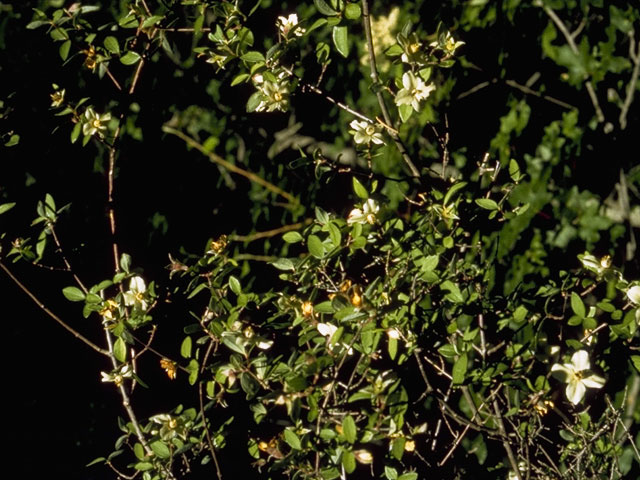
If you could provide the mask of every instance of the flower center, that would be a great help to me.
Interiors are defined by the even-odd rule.
[[[98,119],[96,119],[92,121],[92,126],[97,129],[101,128],[102,125],[100,120]]]
[[[420,44],[418,43],[414,43],[409,46],[409,51],[413,54],[414,54],[419,50],[420,46]]]
[[[282,96],[279,92],[275,92],[273,96],[273,97],[276,102],[280,102],[282,100]]]
[[[365,131],[366,135],[371,136],[375,133],[376,130],[374,126],[372,125],[368,125],[365,129]]]

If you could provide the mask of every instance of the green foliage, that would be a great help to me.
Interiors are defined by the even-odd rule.
[[[68,156],[57,168],[102,180],[104,191],[96,208],[90,191],[88,203],[47,181],[46,188],[72,203],[59,208],[50,193],[37,202],[35,221],[0,231],[1,268],[38,301],[3,262],[23,260],[64,276],[63,298],[75,303],[77,313],[103,331],[104,342],[87,338],[80,327],[43,310],[111,363],[100,379],[116,388],[124,408],[114,452],[91,463],[105,463],[121,476],[180,479],[204,471],[221,479],[250,466],[259,478],[381,478],[407,480],[430,477],[459,478],[478,473],[511,478],[590,478],[605,472],[610,479],[640,471],[637,442],[629,433],[637,425],[639,292],[635,228],[639,226],[639,167],[627,158],[591,161],[638,126],[637,110],[632,110],[640,58],[636,35],[638,8],[606,6],[601,1],[453,2],[443,7],[414,2],[390,9],[384,2],[320,0],[295,4],[297,14],[282,11],[278,2],[107,2],[99,7],[41,1],[19,31],[47,36],[63,67],[65,82],[46,76],[47,88],[30,94],[52,101],[49,116]],[[138,383],[159,398],[168,387],[153,376],[153,365],[178,385],[177,406],[148,417],[138,412],[158,411],[131,394]],[[498,47],[490,39],[503,29],[546,63],[521,83],[522,67],[511,59],[519,52],[508,42]],[[0,205],[1,218],[31,218],[32,191],[17,199],[9,188]],[[151,190],[152,172],[176,154],[181,163],[172,164],[167,185]],[[98,245],[90,251],[97,271],[86,271],[80,256],[64,242],[84,246],[85,237]],[[5,147],[24,148],[6,124],[13,109],[5,108],[0,133]],[[481,114],[467,104],[497,83],[501,94],[486,101]],[[146,247],[127,244],[124,224],[149,234]],[[95,237],[77,225],[76,208],[89,213]],[[160,257],[147,256],[149,246],[172,234]],[[173,225],[186,217],[202,229],[177,233]],[[31,228],[30,237],[15,237],[14,230]],[[169,205],[194,192],[178,210]],[[92,163],[86,171],[70,160]],[[497,60],[496,72],[482,70]]]

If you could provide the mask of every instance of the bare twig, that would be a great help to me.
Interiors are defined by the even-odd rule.
[[[52,312],[16,277],[13,274],[1,261],[0,263],[0,267],[19,288],[28,295],[34,303],[44,311],[47,315],[58,323],[75,337],[90,347],[97,352],[104,355],[109,356],[109,352],[99,347],[74,329],[66,323],[59,317]]]
[[[371,72],[371,77],[374,84],[380,84],[377,68],[371,28],[371,23],[369,9],[368,0],[362,0],[362,10],[363,24],[367,41],[369,57],[369,61]],[[404,145],[398,135],[391,130],[388,130],[395,144],[405,163],[408,167],[413,177],[420,178],[420,173],[409,156]],[[376,95],[380,109],[383,115],[384,121],[386,125],[392,126],[393,123],[385,102],[382,91],[377,90]]]
[[[253,182],[260,185],[273,192],[287,199],[289,203],[294,205],[298,203],[298,199],[292,195],[250,171],[245,170],[235,165],[228,162],[218,155],[212,152],[208,152],[204,147],[194,139],[174,128],[165,124],[161,129],[165,132],[176,136],[192,147],[199,151],[208,157],[212,162],[217,164],[228,170],[243,176]]]
[[[542,7],[545,12],[562,33],[566,40],[571,50],[576,55],[580,55],[579,50],[574,40],[574,38],[563,22],[558,16],[553,9],[543,4],[544,3],[539,0],[535,2],[535,4]],[[592,83],[586,76],[585,81],[585,85],[590,98],[596,113],[599,123],[605,122],[605,118],[601,108]]]
[[[502,439],[503,446],[507,454],[508,459],[512,469],[518,480],[522,480],[522,476],[518,467],[518,463],[511,448],[507,434],[504,424],[502,414],[499,406],[495,397],[492,403],[494,411],[496,417],[496,421],[500,435]]]
[[[308,218],[301,222],[296,223],[287,225],[274,229],[266,231],[258,232],[248,235],[237,235],[235,234],[229,235],[229,240],[234,241],[250,242],[264,238],[270,238],[283,233],[290,231],[297,230],[311,223],[312,219]]]
[[[627,125],[627,115],[633,99],[636,89],[636,85],[640,72],[640,41],[637,45],[634,52],[635,39],[634,39],[633,30],[629,35],[630,39],[629,56],[635,65],[629,82],[627,86],[626,96],[619,117],[620,128],[624,130]]]
[[[67,271],[71,273],[75,281],[85,294],[87,294],[88,290],[78,276],[74,272],[66,256],[63,251],[61,243],[58,238],[53,223],[49,223],[48,227],[52,235],[53,240],[57,247],[59,252]]]

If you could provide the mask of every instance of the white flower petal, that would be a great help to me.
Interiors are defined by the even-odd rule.
[[[640,305],[640,286],[636,285],[628,289],[627,294],[628,299],[633,303],[637,305]]]
[[[318,323],[317,328],[320,334],[330,339],[337,330],[337,327],[331,324],[325,323]]]
[[[581,381],[571,381],[567,386],[566,391],[566,395],[568,400],[575,405],[579,403],[582,399],[586,391],[586,388]]]
[[[593,374],[588,377],[582,379],[581,381],[586,387],[591,388],[602,388],[606,382],[605,379],[597,375]]]
[[[588,354],[586,350],[581,350],[576,352],[572,356],[571,361],[573,365],[575,371],[581,371],[590,369],[590,364]]]

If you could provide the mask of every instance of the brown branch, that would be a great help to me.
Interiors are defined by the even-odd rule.
[[[90,347],[97,352],[103,355],[109,356],[109,352],[99,347],[74,329],[66,323],[59,317],[52,312],[22,283],[13,274],[1,261],[0,263],[0,267],[19,288],[31,298],[31,300],[43,310],[47,315],[58,323],[75,337]]]
[[[165,124],[161,129],[165,132],[176,136],[192,147],[204,154],[213,162],[232,172],[236,173],[248,179],[252,182],[258,184],[288,200],[290,204],[298,204],[298,199],[292,195],[250,171],[245,170],[235,165],[228,162],[218,155],[212,152],[208,152],[204,147],[194,139],[174,128]]]
[[[311,224],[313,220],[308,218],[301,222],[293,224],[287,225],[274,229],[266,231],[258,232],[248,235],[237,235],[235,234],[229,235],[229,240],[233,241],[237,241],[250,242],[264,238],[270,238],[283,233],[290,231],[297,230],[307,225]]]
[[[371,29],[371,25],[368,0],[362,0],[362,10],[363,22],[369,53],[369,61],[371,72],[371,78],[374,84],[379,84],[380,81],[377,69],[373,40]],[[420,173],[412,161],[405,147],[397,133],[392,130],[388,131],[394,142],[405,163],[408,167],[413,177],[420,178]],[[386,125],[393,126],[393,123],[385,102],[382,92],[378,89],[376,92],[376,97]]]
[[[108,189],[108,194],[107,198],[108,204],[108,213],[110,228],[112,239],[112,248],[114,259],[114,267],[116,273],[120,272],[119,255],[118,246],[116,238],[116,226],[113,195],[114,185],[115,156],[116,152],[115,146],[120,132],[120,126],[123,117],[121,116],[115,135],[114,139],[109,149]]]

